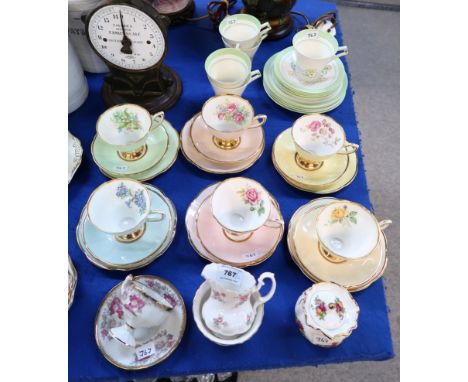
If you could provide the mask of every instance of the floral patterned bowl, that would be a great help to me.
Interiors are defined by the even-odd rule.
[[[100,115],[96,124],[97,135],[105,142],[110,145],[115,146],[119,151],[130,152],[138,149],[145,144],[147,138],[150,131],[160,126],[164,119],[164,112],[157,113],[152,116],[146,109],[138,105],[132,104],[122,104],[110,108]]]
[[[325,115],[319,114],[310,114],[303,116],[296,120],[291,130],[292,136],[298,155],[307,161],[317,162],[321,162],[337,154],[350,154],[356,151],[359,145],[346,142],[345,130],[335,120]]]
[[[165,216],[163,212],[156,210],[150,210],[151,200],[148,190],[139,182],[128,179],[115,179],[104,183],[93,191],[87,203],[87,212],[89,220],[95,227],[101,231],[109,234],[121,236],[130,234],[142,228],[146,222],[161,221]]]
[[[379,223],[373,214],[366,208],[360,204],[345,200],[340,200],[326,206],[317,217],[316,226],[317,234],[319,241],[319,245],[325,252],[344,260],[358,259],[369,255],[379,243],[380,231],[388,226],[391,222],[387,220]]]
[[[273,221],[277,226],[280,222],[269,219],[271,208],[271,200],[268,191],[260,184],[252,179],[240,177],[228,179],[220,183],[216,188],[212,196],[211,205],[213,215],[219,224],[233,236],[240,234],[250,234],[267,223],[267,221]]]
[[[233,140],[237,139],[241,136],[244,129],[261,127],[267,120],[267,115],[254,115],[254,110],[251,104],[245,99],[239,96],[233,95],[222,95],[220,96],[215,96],[207,100],[203,106],[202,111],[202,117],[208,127],[214,136],[224,140]]]

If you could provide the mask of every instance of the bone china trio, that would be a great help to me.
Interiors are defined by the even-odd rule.
[[[205,62],[206,75],[215,93],[183,127],[179,136],[162,111],[152,115],[140,105],[124,104],[112,107],[98,117],[91,153],[101,172],[113,179],[94,189],[83,209],[76,231],[77,242],[89,261],[102,269],[128,271],[148,265],[164,253],[174,239],[177,222],[176,210],[171,200],[155,186],[140,182],[151,179],[168,170],[176,160],[179,146],[186,160],[205,172],[217,174],[238,173],[252,166],[264,152],[266,115],[256,113],[249,101],[241,97],[248,84],[262,76],[260,70],[252,70],[252,59],[271,27],[249,14],[226,16],[218,27],[225,48],[210,53]],[[196,326],[207,339],[221,346],[239,345],[251,339],[259,329],[265,316],[264,306],[274,295],[276,288],[275,274],[266,271],[257,278],[243,268],[256,265],[271,257],[284,234],[284,222],[278,202],[260,182],[244,177],[231,177],[203,188],[187,208],[185,219],[188,240],[197,254],[210,262],[200,274],[205,279],[194,295],[192,310]],[[296,33],[290,47],[272,56],[264,66],[264,89],[274,102],[289,110],[305,113],[277,136],[272,148],[272,162],[279,175],[292,187],[317,194],[333,193],[349,185],[356,176],[358,165],[357,155],[358,145],[347,141],[345,130],[337,121],[322,113],[337,107],[344,100],[348,79],[340,58],[348,53],[347,47],[340,47],[332,34],[323,30],[307,29]],[[359,203],[328,197],[314,199],[297,209],[288,224],[287,245],[294,263],[314,284],[300,295],[295,306],[295,320],[300,332],[310,343],[323,347],[337,347],[357,326],[359,307],[350,293],[365,289],[382,275],[387,264],[387,242],[384,230],[392,221],[380,221]],[[182,338],[188,320],[183,298],[173,285],[157,276],[129,276],[109,291],[98,309],[95,322],[95,335],[98,347],[106,359],[114,365],[127,370],[143,369],[161,362],[176,349]],[[82,149],[78,139],[69,134],[69,183],[81,163]],[[77,280],[77,273],[69,256],[69,309],[72,304]],[[264,296],[259,292],[268,278],[271,287]]]

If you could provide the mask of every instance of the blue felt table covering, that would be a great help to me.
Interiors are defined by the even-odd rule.
[[[165,254],[147,267],[137,270],[133,274],[151,274],[165,278],[177,287],[185,300],[188,316],[187,328],[180,346],[169,358],[160,364],[143,371],[129,372],[118,369],[105,360],[97,348],[94,337],[94,322],[96,311],[102,299],[110,289],[124,278],[127,273],[99,269],[88,261],[77,245],[75,231],[80,213],[90,194],[97,186],[109,179],[100,173],[91,156],[90,145],[95,133],[95,125],[98,115],[106,109],[99,93],[103,79],[103,75],[88,75],[90,94],[84,105],[69,116],[69,131],[80,139],[84,149],[83,161],[69,186],[69,252],[78,271],[78,282],[74,303],[69,312],[69,380],[121,379],[136,378],[298,366],[362,360],[383,360],[394,356],[382,280],[378,281],[364,291],[354,294],[360,308],[359,327],[336,349],[323,349],[309,343],[299,332],[294,323],[294,306],[298,296],[312,284],[291,260],[284,237],[274,254],[268,261],[249,269],[257,278],[264,271],[274,271],[278,285],[275,296],[266,304],[264,321],[258,333],[249,341],[241,346],[221,347],[205,339],[198,330],[192,316],[192,300],[196,290],[202,282],[201,271],[207,262],[199,257],[189,244],[184,223],[186,209],[195,196],[205,187],[227,176],[204,173],[186,161],[181,154],[168,172],[150,181],[165,192],[176,205],[178,217],[177,232],[173,243]],[[204,71],[204,59],[215,49],[223,47],[220,36],[208,20],[174,27],[169,30],[168,52],[165,62],[179,73],[183,83],[183,94],[176,106],[166,113],[168,119],[179,132],[185,123],[213,93]],[[241,175],[260,181],[277,199],[286,222],[299,207],[316,196],[290,187],[274,169],[271,158],[272,143],[279,133],[290,126],[300,115],[283,109],[271,101],[265,93],[260,79],[250,85],[243,96],[250,100],[256,112],[269,115],[265,126],[266,146],[264,154],[256,164]],[[360,142],[350,87],[342,105],[328,114],[344,126],[349,142]],[[352,200],[370,206],[361,152],[359,151],[359,173],[351,185],[333,196]],[[253,61],[253,68],[262,70],[267,58],[291,44],[292,35],[281,40],[263,43]],[[312,19],[328,11],[336,10],[334,3],[311,0],[299,0],[294,9],[305,13]],[[207,0],[196,0],[198,16],[205,12]]]

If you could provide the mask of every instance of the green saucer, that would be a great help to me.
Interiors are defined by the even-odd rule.
[[[126,161],[119,157],[114,146],[108,144],[96,135],[91,146],[91,150],[93,158],[97,165],[105,172],[116,174],[120,177],[140,173],[156,165],[164,156],[168,150],[169,142],[169,138],[165,128],[161,125],[150,132],[146,143],[147,147],[147,152],[142,158],[134,161]]]
[[[179,137],[178,133],[168,121],[164,120],[162,124],[168,136],[168,145],[167,150],[163,157],[157,164],[150,168],[144,171],[134,174],[125,175],[126,178],[128,178],[140,181],[144,181],[149,180],[164,172],[168,170],[176,160],[179,148]],[[109,172],[102,168],[99,169],[107,176],[111,178],[117,178],[122,176],[122,174],[114,172]]]

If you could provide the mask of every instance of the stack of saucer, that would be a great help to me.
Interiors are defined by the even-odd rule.
[[[185,221],[189,241],[196,252],[205,259],[212,262],[228,264],[240,268],[258,264],[269,258],[274,252],[282,237],[284,230],[284,222],[277,202],[260,184],[247,178],[229,178],[226,181],[214,184],[203,190],[190,205],[187,211]],[[225,220],[229,215],[229,211],[219,212],[220,204],[232,209],[239,205],[239,210],[245,213],[246,222],[251,220],[255,225],[244,228],[238,227],[234,229]],[[254,207],[263,204],[264,212],[259,216]],[[239,192],[232,192],[226,188],[230,185],[236,186]],[[250,202],[244,203],[246,192],[250,195]],[[249,217],[256,217],[255,222]],[[217,214],[224,216],[220,219]],[[254,208],[254,211],[250,211],[250,207]],[[239,193],[244,189],[244,194]]]
[[[287,239],[288,247],[292,258],[304,275],[314,282],[334,282],[353,292],[365,289],[382,276],[387,264],[387,241],[383,230],[389,225],[391,221],[384,221],[377,223],[377,228],[373,224],[365,228],[364,223],[366,219],[372,222],[376,219],[369,218],[370,212],[358,204],[329,197],[315,199],[299,208],[290,220]],[[330,255],[331,251],[323,250],[324,238],[319,239],[317,226],[323,218],[323,213],[328,213],[325,208],[332,209],[330,218],[326,216],[329,228],[331,226],[348,230],[356,230],[359,243],[364,245],[370,242],[370,250],[366,255],[346,258]],[[352,254],[360,254],[359,250],[355,250]],[[358,231],[364,227],[366,231]],[[376,243],[371,242],[375,238]],[[339,201],[342,205],[338,206]]]
[[[96,189],[83,209],[80,218],[76,231],[77,242],[85,255],[93,264],[103,269],[128,271],[146,266],[164,253],[172,242],[175,235],[177,220],[176,210],[171,200],[159,189],[149,184],[143,185],[131,180],[116,179],[105,183]],[[118,213],[115,203],[124,203],[122,190],[130,188],[135,187],[142,196],[146,190],[150,204],[142,216],[144,216],[143,227],[140,231],[141,235],[133,239],[127,233],[125,237],[119,234],[109,233],[109,229],[102,228],[103,222],[91,222],[90,217],[99,214],[104,215],[105,223],[113,221],[135,221],[129,218],[117,220],[113,213]],[[101,209],[95,204],[101,201],[99,195],[104,190],[112,187],[116,187],[119,197],[113,199],[110,195],[104,195]],[[164,218],[148,218],[149,213],[157,213]],[[122,210],[126,213],[132,212],[133,208]],[[91,200],[98,201],[90,207]],[[139,229],[133,229],[134,233]]]
[[[275,140],[272,152],[272,160],[277,171],[289,184],[301,190],[318,194],[327,194],[335,192],[349,185],[354,179],[358,170],[358,160],[356,152],[358,146],[347,142],[344,130],[335,120],[325,115],[317,114],[310,114],[299,118],[292,127],[285,130]]]
[[[204,105],[201,112],[197,114],[186,123],[181,133],[181,144],[182,152],[186,159],[201,170],[211,173],[222,174],[236,173],[251,167],[263,153],[265,143],[263,125],[267,119],[265,115],[259,115],[255,116],[253,108],[247,100],[235,95],[224,95],[210,98]]]
[[[91,145],[92,156],[99,169],[107,176],[111,178],[124,177],[141,181],[149,180],[169,169],[176,160],[179,147],[179,138],[177,132],[168,121],[163,118],[165,113],[161,112],[151,116],[147,110],[137,105],[125,104],[110,108],[99,117],[96,127],[97,133]]]
[[[270,98],[280,106],[288,110],[304,114],[313,113],[320,113],[327,112],[336,108],[342,103],[345,97],[348,84],[348,79],[343,64],[340,60],[336,59],[327,64],[314,79],[308,81],[299,78],[296,73],[296,65],[294,47],[289,47],[272,56],[265,65],[263,75],[263,83],[265,90]]]
[[[130,274],[125,280],[110,290],[104,298],[97,311],[95,322],[95,337],[97,345],[103,356],[113,365],[125,370],[140,370],[156,365],[170,356],[178,346],[182,339],[186,327],[187,317],[185,305],[182,297],[176,288],[170,282],[155,276],[147,275],[134,277]]]

